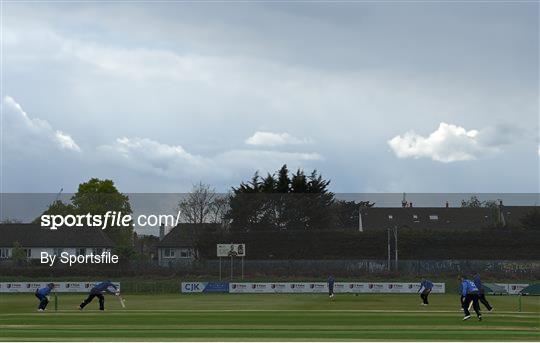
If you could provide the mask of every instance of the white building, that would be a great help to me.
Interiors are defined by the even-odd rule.
[[[63,252],[76,255],[86,255],[91,253],[98,254],[105,252],[110,252],[115,245],[113,241],[108,237],[104,231],[98,228],[79,227],[61,228],[54,230],[47,228],[43,228],[38,224],[0,224],[0,259],[9,259],[12,257],[14,248],[19,247],[23,251],[28,259],[39,259],[42,252],[59,255]]]

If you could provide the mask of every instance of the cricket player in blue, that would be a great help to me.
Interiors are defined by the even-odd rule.
[[[38,311],[43,312],[46,308],[49,302],[49,296],[51,292],[54,288],[54,283],[50,283],[45,286],[45,287],[37,289],[36,288],[35,295],[40,301],[38,308]]]
[[[330,275],[327,280],[328,289],[329,293],[329,297],[332,298],[334,297],[334,286],[335,280],[333,276],[331,275]]]
[[[420,291],[420,296],[422,300],[422,301],[421,305],[426,306],[428,305],[428,297],[431,292],[433,287],[433,283],[429,280],[425,279],[420,283],[420,287],[418,291],[419,293]]]
[[[484,288],[479,274],[478,273],[474,276],[473,280],[474,284],[475,284],[479,291],[479,300],[486,308],[490,313],[493,309],[493,308],[489,303],[485,297],[485,290]]]
[[[472,302],[474,310],[476,313],[479,321],[483,320],[480,312],[479,299],[479,291],[474,282],[470,280],[465,279],[462,277],[460,278],[461,284],[461,301],[463,310],[465,315],[463,319],[464,321],[470,319],[471,315],[469,311],[469,306]]]
[[[82,310],[88,304],[96,297],[99,299],[99,309],[104,312],[104,307],[105,299],[103,293],[113,294],[118,296],[119,294],[117,287],[109,281],[104,281],[94,286],[91,290],[89,295],[87,299],[86,299],[80,304],[79,309]]]

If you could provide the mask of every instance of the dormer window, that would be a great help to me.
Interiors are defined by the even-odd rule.
[[[437,221],[439,219],[438,215],[429,215],[429,219],[435,221]]]
[[[393,220],[393,215],[388,215],[388,220]]]

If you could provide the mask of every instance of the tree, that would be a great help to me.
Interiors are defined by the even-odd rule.
[[[227,208],[228,201],[227,197],[218,195],[210,185],[200,183],[193,186],[192,190],[179,202],[178,207],[183,222],[192,224],[215,223],[223,223],[223,222]]]
[[[522,218],[521,217],[520,221],[524,228],[528,229],[529,230],[540,230],[540,212],[538,209],[534,209],[528,213]]]
[[[336,223],[335,227],[338,229],[349,229],[353,228],[357,229],[359,225],[359,216],[361,208],[368,208],[373,207],[375,203],[368,201],[360,201],[360,202],[341,200],[336,200],[333,207],[336,214]]]
[[[66,204],[64,203],[60,200],[55,200],[54,202],[50,204],[48,208],[38,217],[32,222],[38,224],[41,222],[41,216],[44,215],[60,215],[65,216],[67,215],[80,213],[73,204]]]
[[[128,196],[119,192],[112,180],[92,178],[87,182],[80,184],[77,191],[71,199],[71,204],[66,204],[59,200],[52,203],[43,214],[47,214],[66,215],[70,214],[77,215],[79,214],[104,215],[109,211],[119,213],[123,216],[132,214],[132,211]],[[131,222],[127,227],[123,226],[109,225],[105,230],[110,238],[118,245],[132,246],[132,240],[133,226]],[[40,222],[40,216],[33,222]]]
[[[471,196],[468,200],[463,199],[461,202],[461,208],[482,208],[489,209],[492,222],[496,227],[504,226],[504,223],[502,219],[499,206],[496,200],[492,200],[480,201],[477,196]]]
[[[468,199],[463,199],[461,202],[461,207],[474,208],[478,208],[482,207],[482,203],[478,198],[477,196],[472,196]]]
[[[27,259],[26,251],[22,247],[20,243],[19,242],[15,242],[14,241],[13,246],[11,253],[11,257],[18,265]]]
[[[204,237],[204,232],[207,228],[207,224],[211,223],[218,224],[225,224],[225,217],[228,210],[228,197],[218,195],[210,185],[200,183],[193,186],[192,190],[183,199],[179,201],[178,207],[183,223],[196,224],[189,230],[192,230],[191,238],[193,246],[198,247],[202,244],[201,241]],[[198,259],[198,249],[195,249],[195,258]]]
[[[257,171],[249,182],[242,182],[239,187],[233,189],[228,217],[231,221],[231,229],[239,231],[283,229],[292,230],[296,229],[303,230],[324,229],[330,227],[333,219],[332,206],[335,195],[328,190],[329,181],[324,179],[314,169],[307,177],[303,170],[299,169],[294,173],[290,173],[285,164],[274,174],[268,174],[265,178],[261,179]]]

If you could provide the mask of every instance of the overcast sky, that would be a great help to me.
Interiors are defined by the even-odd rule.
[[[317,169],[330,180],[333,192],[539,192],[539,3],[507,3],[467,2],[349,3],[22,3],[3,3],[2,176],[2,192],[73,192],[79,183],[93,177],[112,178],[122,192],[184,192],[200,181],[211,184],[219,191],[226,191],[257,171],[264,175],[287,163],[290,168]]]

